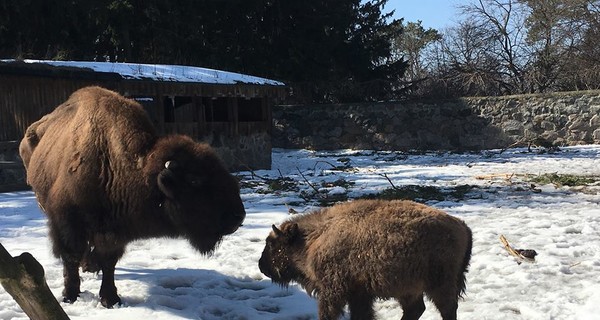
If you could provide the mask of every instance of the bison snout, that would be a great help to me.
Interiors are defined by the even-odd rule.
[[[242,226],[244,220],[246,215],[246,213],[243,207],[243,205],[241,209],[242,210],[236,210],[236,212],[226,218],[225,219],[224,224],[224,228],[223,233],[226,235],[234,233],[238,228]]]
[[[259,266],[259,270],[266,276],[270,278],[272,277],[271,274],[271,273],[265,262],[265,260],[264,256],[261,256],[261,257],[258,264]]]
[[[233,233],[238,230],[238,228],[242,226],[241,222],[240,224],[235,224],[227,226],[223,231],[224,236],[225,235],[228,235]]]

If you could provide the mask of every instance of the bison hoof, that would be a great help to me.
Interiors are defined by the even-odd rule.
[[[116,305],[120,306],[121,304],[121,300],[119,296],[117,295],[113,296],[105,297],[101,297],[101,304],[106,308],[111,309]]]
[[[79,294],[79,290],[72,290],[72,292],[67,292],[67,290],[63,290],[63,302],[71,304],[75,302],[78,298]]]
[[[71,304],[75,302],[77,300],[78,296],[70,297],[65,297],[67,296],[63,297],[63,302],[66,303]]]

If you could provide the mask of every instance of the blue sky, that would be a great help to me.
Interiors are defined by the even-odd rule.
[[[384,9],[384,12],[395,10],[394,18],[404,18],[404,22],[415,22],[420,19],[424,28],[432,28],[440,30],[454,24],[458,17],[458,12],[457,5],[468,3],[472,1],[466,0],[389,0]]]

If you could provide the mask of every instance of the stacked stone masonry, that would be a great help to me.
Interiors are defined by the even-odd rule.
[[[273,113],[273,146],[280,148],[340,149],[405,150],[440,150],[467,151],[533,145],[548,147],[600,143],[600,91],[581,91],[577,92],[514,96],[465,98],[445,101],[411,101],[356,104],[295,106],[275,106]]]

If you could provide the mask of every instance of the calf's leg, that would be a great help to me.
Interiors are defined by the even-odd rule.
[[[416,296],[404,296],[398,299],[403,309],[403,315],[401,320],[415,320],[419,319],[424,312],[426,308],[423,299],[423,294]]]
[[[428,297],[432,300],[442,316],[443,320],[457,320],[458,297],[459,299],[458,291],[455,286],[451,285],[447,285],[435,289],[430,292],[427,292]]]
[[[318,295],[318,308],[319,320],[336,320],[342,315],[345,302],[340,295],[332,292],[320,291]]]
[[[367,320],[374,319],[374,312],[373,307],[374,297],[367,293],[362,290],[358,291],[351,293],[348,299],[349,306],[350,312],[350,320]]]

